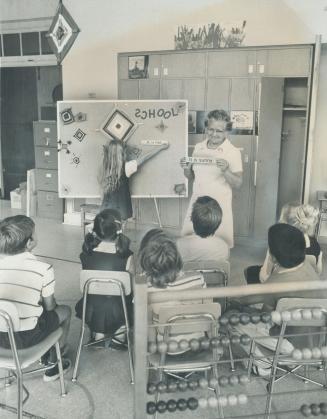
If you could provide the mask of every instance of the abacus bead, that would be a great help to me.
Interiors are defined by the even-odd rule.
[[[223,407],[226,407],[228,404],[228,400],[226,396],[219,396],[218,399],[218,404]]]
[[[231,406],[236,406],[238,404],[238,400],[237,396],[232,394],[233,395],[230,395],[226,398],[228,398],[228,405]]]
[[[239,315],[235,314],[232,314],[229,318],[229,324],[233,326],[239,324],[240,318],[239,320]]]
[[[321,309],[317,308],[313,309],[312,310],[312,315],[314,319],[321,319],[323,317],[323,313]]]
[[[280,312],[276,311],[273,311],[271,314],[272,321],[277,324],[279,324],[281,321],[281,316]]]
[[[155,394],[157,390],[157,386],[153,383],[149,383],[147,387],[147,390],[148,394]]]
[[[269,323],[271,320],[271,314],[269,313],[262,313],[260,317],[261,317],[261,321],[264,323]]]
[[[251,320],[249,315],[245,313],[244,313],[240,315],[240,323],[244,325],[248,324],[249,322],[250,324],[250,320]]]
[[[315,359],[320,359],[321,357],[321,351],[318,347],[314,347],[312,350],[312,357]]]
[[[148,349],[149,353],[152,354],[156,353],[157,351],[157,344],[154,342],[149,342]]]
[[[207,338],[201,338],[200,341],[200,345],[201,349],[205,350],[209,349],[210,345],[210,340]]]
[[[185,411],[187,408],[187,401],[184,399],[178,399],[177,402],[177,409],[181,411]]]
[[[247,395],[243,394],[239,394],[237,397],[238,399],[238,403],[241,405],[245,404],[248,402],[248,398]]]
[[[228,317],[222,316],[221,318],[220,316],[219,323],[221,326],[225,326],[228,325],[229,321]]]
[[[248,335],[244,334],[242,335],[241,335],[240,339],[240,343],[243,345],[249,345],[251,341],[251,339]]]
[[[175,412],[177,408],[177,402],[175,400],[171,399],[167,401],[167,410],[170,412]]]
[[[191,351],[195,351],[194,352],[199,350],[200,348],[200,343],[198,339],[191,339],[189,343]]]
[[[153,415],[156,411],[156,404],[153,402],[148,402],[146,408],[147,412],[149,415]]]
[[[219,380],[219,385],[223,387],[227,386],[229,383],[228,377],[224,376],[220,376],[218,382]]]
[[[241,344],[240,343],[240,336],[236,335],[232,335],[231,338],[231,343],[235,345]]]
[[[320,407],[318,404],[314,403],[310,405],[311,411],[311,412],[313,415],[314,416],[319,416],[321,412]]]
[[[210,379],[209,382],[210,387],[215,388],[216,388],[216,387],[218,384],[218,379],[214,377]]]
[[[187,400],[187,405],[190,410],[195,410],[197,409],[199,404],[198,405],[198,400],[196,398],[192,397]]]
[[[216,348],[220,345],[220,341],[219,338],[215,337],[211,338],[210,341],[211,347]]]
[[[303,309],[302,312],[302,318],[305,320],[311,320],[312,318],[312,313],[311,309]]]
[[[298,321],[302,320],[302,315],[301,311],[297,310],[295,310],[291,312],[292,316],[292,319],[296,321]]]
[[[189,349],[189,342],[185,339],[183,339],[179,341],[179,348],[183,351],[185,351]]]
[[[321,349],[321,355],[323,358],[327,358],[327,346],[322,346]]]
[[[165,393],[167,391],[167,387],[166,383],[162,382],[159,382],[157,385],[157,389],[159,393]]]
[[[311,416],[311,409],[309,405],[304,404],[304,405],[301,406],[300,410],[303,416],[307,417]]]
[[[202,379],[199,379],[199,387],[203,389],[206,389],[208,386],[208,380],[204,378],[200,378]]]
[[[196,380],[192,380],[188,382],[188,386],[190,390],[194,390],[198,388],[198,381]]]
[[[291,312],[286,310],[287,311],[283,311],[281,314],[282,321],[287,322],[291,320],[292,316],[291,317]]]
[[[178,386],[176,381],[172,381],[168,383],[167,388],[169,392],[176,392],[178,387]]]
[[[327,403],[325,402],[323,402],[319,404],[320,409],[322,414],[326,415],[327,413]]]
[[[188,387],[188,385],[187,381],[180,381],[178,384],[178,389],[181,391],[186,391]]]
[[[298,361],[302,360],[302,351],[299,349],[294,349],[292,353],[292,357],[293,359]]]
[[[224,346],[228,346],[230,342],[229,338],[225,336],[223,336],[220,341],[221,345]]]
[[[207,399],[205,398],[199,398],[198,403],[199,403],[199,407],[202,408],[207,408],[208,404]]]
[[[249,383],[250,381],[249,377],[245,374],[243,374],[239,376],[239,380],[240,384],[245,385]]]
[[[303,348],[302,351],[302,355],[304,360],[308,360],[312,359],[312,351],[308,348]]]
[[[229,377],[229,381],[230,385],[234,386],[238,384],[239,383],[239,379],[237,375],[232,375]]]
[[[170,340],[168,343],[168,352],[175,353],[173,352],[177,352],[179,346],[177,341],[173,340]]]
[[[166,411],[167,407],[166,402],[164,401],[159,401],[157,404],[156,408],[159,413],[164,413]]]
[[[163,354],[167,352],[168,347],[167,343],[162,341],[157,344],[157,349],[159,353]]]
[[[252,314],[251,313],[250,320],[251,318],[251,323],[255,324],[259,323],[261,319],[260,320],[260,315],[256,313]]]
[[[208,403],[209,407],[214,408],[216,408],[218,405],[218,399],[216,397],[212,396],[208,398]]]

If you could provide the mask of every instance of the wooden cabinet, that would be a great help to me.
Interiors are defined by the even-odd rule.
[[[57,132],[56,121],[45,121],[34,121],[33,125],[35,152],[36,178],[37,198],[37,214],[39,217],[63,220],[63,202],[64,200],[58,197],[58,163],[57,140]]]
[[[169,53],[161,55],[161,74],[162,78],[189,77],[205,77],[206,61],[206,55],[202,52],[186,52],[184,53]]]
[[[221,77],[254,76],[256,71],[255,66],[256,61],[255,58],[255,50],[241,49],[231,49],[229,50],[222,50],[214,52],[208,51],[208,77]]]

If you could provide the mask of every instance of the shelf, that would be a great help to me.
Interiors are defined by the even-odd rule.
[[[287,106],[282,108],[284,109],[282,110],[287,111],[299,111],[306,112],[307,108],[306,110],[306,107],[295,107]]]

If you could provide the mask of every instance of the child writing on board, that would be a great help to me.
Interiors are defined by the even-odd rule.
[[[107,208],[119,210],[123,221],[133,216],[132,207],[129,185],[129,178],[138,170],[141,165],[161,151],[169,147],[168,143],[163,144],[146,153],[142,153],[140,156],[133,160],[127,161],[126,155],[127,147],[121,140],[112,140],[104,146],[103,153],[103,163],[99,178],[99,182],[103,191],[103,198],[101,208],[102,210]]]

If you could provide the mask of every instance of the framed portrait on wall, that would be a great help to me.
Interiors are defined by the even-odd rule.
[[[148,68],[149,56],[147,55],[144,55],[140,56],[129,56],[128,59],[128,75],[130,79],[141,79],[148,78]]]

